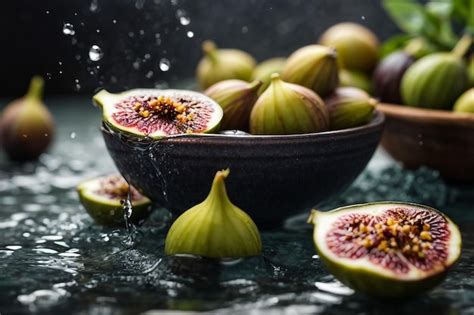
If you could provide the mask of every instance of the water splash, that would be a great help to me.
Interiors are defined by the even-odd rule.
[[[97,45],[92,45],[89,51],[89,59],[95,62],[96,62],[102,59],[104,55],[104,54],[101,48]]]
[[[62,30],[64,35],[72,36],[76,35],[75,34],[74,26],[72,24],[68,23],[64,23],[63,28]]]

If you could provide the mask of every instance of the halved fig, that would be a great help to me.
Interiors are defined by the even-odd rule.
[[[355,290],[372,296],[394,298],[414,296],[432,288],[441,282],[449,269],[459,258],[461,251],[461,236],[457,226],[447,216],[432,208],[416,204],[393,202],[381,202],[356,205],[336,209],[326,213],[313,210],[307,222],[314,224],[314,242],[319,255],[331,273],[340,281]]]
[[[124,212],[122,202],[128,198],[129,190],[129,185],[122,176],[116,174],[112,175],[104,176],[82,182],[76,187],[82,204],[92,218],[98,223],[104,225],[116,225],[124,222]],[[151,211],[151,201],[146,197],[141,194],[132,186],[130,188],[130,199],[132,206],[132,213],[130,218],[131,222],[138,223],[147,217]]]
[[[223,115],[222,109],[215,101],[200,93],[184,90],[136,89],[117,94],[113,94],[103,90],[94,95],[93,100],[103,111],[103,119],[114,129],[140,137],[146,137],[157,139],[172,135],[184,134],[207,133],[215,131],[218,127]]]

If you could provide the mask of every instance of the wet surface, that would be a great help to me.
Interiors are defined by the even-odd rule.
[[[171,218],[165,209],[157,209],[143,226],[133,231],[133,243],[125,228],[104,228],[94,224],[78,201],[75,186],[80,180],[115,171],[114,166],[106,151],[99,131],[100,115],[85,98],[53,98],[45,101],[51,106],[57,122],[58,130],[55,145],[49,154],[43,155],[38,163],[19,166],[8,163],[4,157],[0,157],[0,293],[0,313],[132,314],[161,309],[188,311],[213,311],[221,313],[246,313],[252,310],[256,313],[289,314],[321,313],[326,314],[389,314],[410,313],[423,314],[474,314],[474,187],[446,185],[436,172],[426,169],[403,171],[381,152],[377,153],[370,166],[348,190],[337,199],[319,207],[326,210],[340,205],[379,200],[403,200],[427,204],[445,211],[460,226],[464,237],[462,258],[443,284],[428,294],[409,300],[392,302],[372,300],[356,294],[336,281],[326,272],[313,248],[311,237],[311,227],[305,223],[306,214],[288,219],[285,228],[262,232],[264,253],[261,257],[221,263],[163,257],[163,243]]]

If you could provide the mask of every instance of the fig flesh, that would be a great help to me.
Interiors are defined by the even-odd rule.
[[[200,93],[184,90],[170,90],[138,89],[116,94],[112,94],[103,89],[93,97],[94,102],[103,109],[103,120],[109,124],[115,130],[139,137],[146,137],[154,139],[159,139],[167,136],[183,134],[208,133],[213,132],[218,128],[223,115],[222,109],[215,101]]]
[[[448,270],[459,258],[461,251],[461,235],[458,228],[447,216],[432,208],[416,204],[393,202],[378,202],[350,206],[336,209],[326,213],[313,210],[308,222],[314,224],[314,242],[320,257],[332,274],[343,283],[357,291],[373,296],[391,298],[410,297],[431,289],[442,281]]]
[[[92,218],[98,223],[104,225],[116,225],[124,223],[124,210],[121,202],[129,197],[132,205],[132,212],[130,218],[132,222],[137,223],[146,218],[151,213],[151,201],[146,197],[141,194],[132,186],[129,192],[129,185],[119,174],[104,176],[82,182],[77,187],[77,189],[81,203]]]
[[[401,104],[402,102],[400,91],[401,80],[407,69],[414,63],[415,59],[407,53],[403,51],[396,51],[385,57],[377,66],[374,72],[373,77],[374,95],[380,98],[382,102],[397,104]]]

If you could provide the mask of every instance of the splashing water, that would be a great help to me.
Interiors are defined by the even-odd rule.
[[[63,28],[62,30],[64,35],[72,36],[76,34],[75,33],[74,26],[72,24],[68,23],[64,23]]]
[[[95,62],[100,60],[103,58],[104,54],[101,48],[97,45],[92,45],[89,51],[89,59]]]

